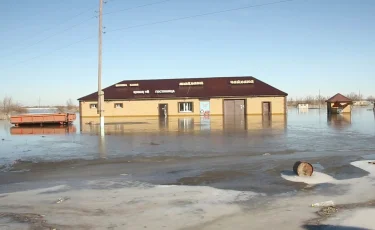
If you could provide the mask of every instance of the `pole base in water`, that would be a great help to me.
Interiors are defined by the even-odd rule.
[[[100,119],[100,135],[103,136],[105,135],[104,126],[104,116],[101,116]]]

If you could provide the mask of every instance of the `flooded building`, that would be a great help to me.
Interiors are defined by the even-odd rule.
[[[330,114],[350,113],[351,113],[353,101],[339,93],[330,98],[326,101],[327,105],[327,113]]]
[[[163,117],[174,116],[189,116],[230,115],[243,117],[247,115],[261,115],[286,114],[286,93],[253,77],[217,77],[215,78],[164,79],[146,80],[129,80],[120,82],[103,89],[105,101],[104,104],[104,115],[107,117],[116,117],[155,116]],[[80,113],[82,117],[98,117],[97,110],[97,91],[92,94],[79,98]]]

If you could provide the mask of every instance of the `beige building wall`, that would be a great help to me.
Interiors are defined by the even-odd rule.
[[[285,98],[283,97],[255,97],[251,98],[247,98],[247,115],[257,115],[262,114],[262,103],[265,102],[270,102],[271,104],[271,113],[274,114],[285,114]]]
[[[223,113],[223,99],[221,98],[214,98],[210,99],[210,114],[213,115],[222,115]]]
[[[131,101],[127,100],[121,101],[106,101],[104,104],[104,115],[110,117],[118,117],[122,116],[126,117],[137,116],[158,116],[159,111],[158,104],[168,104],[168,116],[200,116],[200,99],[174,99],[172,100],[143,100]],[[252,97],[250,98],[245,98],[247,110],[246,115],[257,115],[262,114],[262,102],[271,102],[271,110],[272,114],[285,114],[285,97]],[[210,115],[223,115],[223,98],[212,98],[210,101]],[[95,102],[90,102],[80,102],[80,109],[82,117],[96,117],[98,116],[96,108],[90,108],[90,104],[98,104]],[[180,102],[193,102],[193,111],[188,113],[184,112],[179,112],[178,107]],[[115,108],[115,103],[122,103],[123,108]],[[239,100],[243,98],[235,98]]]

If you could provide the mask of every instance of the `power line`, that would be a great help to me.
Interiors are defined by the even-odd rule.
[[[53,29],[64,24],[66,24],[66,22],[70,21],[73,19],[78,17],[91,10],[93,10],[93,8],[92,8],[85,10],[71,17],[67,20],[65,20],[53,26],[38,33],[35,33],[34,36],[28,37],[28,39],[32,38],[41,33],[44,33]],[[50,38],[67,31],[87,21],[85,19],[84,21],[83,21],[72,26],[63,30],[61,33],[59,32],[56,33],[47,37],[36,42],[23,47],[17,50],[16,52],[21,51],[25,49],[29,48],[42,42]],[[95,17],[90,17],[91,18],[87,20],[88,21]]]
[[[64,33],[87,22],[99,16],[93,16],[89,18],[82,21],[62,30],[55,33],[35,42],[35,43],[30,44],[21,48],[14,52],[16,53],[32,47],[41,43],[51,38]],[[173,0],[162,0],[164,1],[159,1],[151,3],[128,8],[116,11],[110,12],[101,15],[110,14],[121,12],[145,7],[162,3],[170,1],[175,1]],[[85,13],[90,10],[94,10],[91,7],[90,9],[83,11],[69,19],[70,20],[79,16]],[[42,32],[43,33],[50,30],[54,28],[55,27],[52,27]],[[66,23],[61,23],[57,25],[61,25]],[[108,2],[103,2],[106,3]]]
[[[112,14],[121,12],[126,11],[132,10],[134,9],[141,8],[149,6],[163,3],[173,1],[175,0],[162,0],[164,1],[159,1],[146,4],[133,7],[123,9],[110,12],[104,13],[102,14],[105,15]]]
[[[66,24],[66,22],[71,21],[71,20],[80,16],[89,11],[92,11],[96,9],[93,8],[89,8],[91,9],[88,9],[77,14],[71,17],[67,20],[62,21],[56,25],[47,29],[42,32],[43,33],[52,29],[56,28],[56,26],[60,26],[61,25]]]
[[[29,48],[39,44],[51,38],[66,32],[72,29],[89,21],[95,18],[95,16],[94,16],[90,18],[82,21],[67,28],[51,35],[44,38],[34,43],[24,47],[18,50],[17,52],[22,51]]]
[[[253,5],[235,8],[225,10],[217,11],[189,16],[177,18],[149,23],[132,26],[120,28],[112,30],[107,31],[109,32],[113,32],[123,30],[131,29],[135,28],[148,26],[153,25],[160,24],[177,21],[194,18],[206,16],[216,14],[223,13],[240,10],[252,8],[261,7],[265,6],[278,4],[288,2],[297,1],[295,0],[283,0],[281,1],[272,2],[261,4]]]
[[[283,1],[279,1],[267,3],[248,6],[218,11],[200,14],[189,16],[177,18],[161,21],[150,23],[138,25],[127,27],[111,30],[108,32],[113,32],[122,30],[133,29],[133,28],[151,26],[151,25],[160,24],[187,19],[198,17],[201,17],[210,15],[222,13],[239,10],[247,9],[251,8],[260,7],[288,2],[296,1],[298,0],[281,0]],[[35,56],[35,57],[28,59],[18,63],[13,64],[15,65],[21,64],[35,59],[36,59],[40,57],[46,56],[57,51],[64,49],[76,44],[83,42],[92,38],[96,36],[91,36],[86,38],[85,38],[69,44],[60,48],[56,50],[51,51],[51,52],[44,55]]]
[[[32,60],[42,57],[47,56],[51,54],[64,49],[74,45],[88,40],[96,36],[90,36],[85,38],[71,43],[67,45],[63,46],[48,53],[36,56],[33,57],[22,61],[9,66],[7,67],[9,67],[25,63]]]

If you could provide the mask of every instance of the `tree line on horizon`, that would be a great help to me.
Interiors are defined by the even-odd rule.
[[[325,104],[325,101],[331,97],[321,96],[314,96],[308,95],[310,96],[301,97],[297,97],[293,98],[293,97],[288,98],[287,104],[290,106],[296,106],[299,104],[303,104],[320,105]],[[345,95],[343,96],[345,96],[353,101],[360,101],[364,100],[363,95],[352,92],[352,93]],[[374,102],[375,101],[375,97],[371,95],[364,99],[366,100],[372,102]]]
[[[26,113],[29,111],[28,110],[25,106],[18,102],[13,99],[14,98],[10,96],[6,96],[1,100],[0,101],[0,120],[9,118],[12,114],[19,114]],[[67,100],[66,105],[60,105],[54,106],[57,110],[56,112],[60,113],[64,113],[71,112],[71,113],[79,111],[78,106],[74,104],[74,102],[71,99]],[[36,109],[39,106],[35,106]]]

